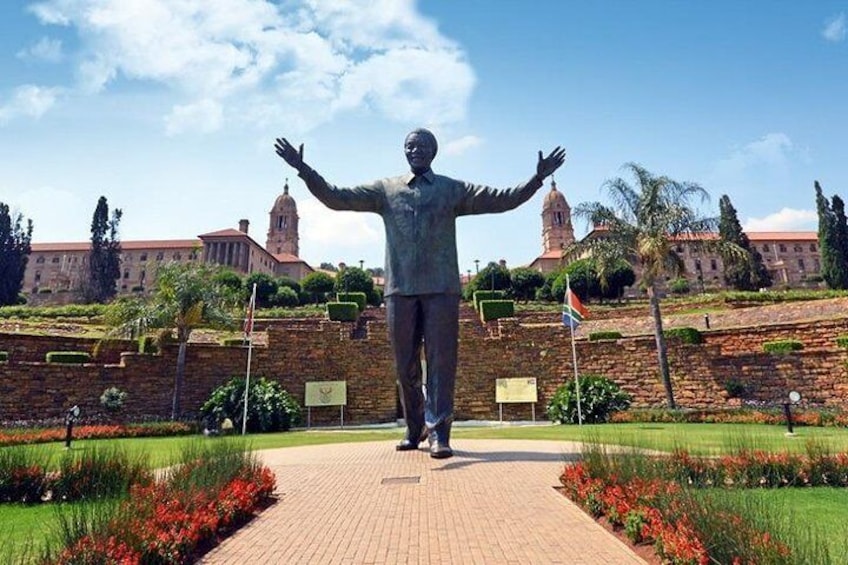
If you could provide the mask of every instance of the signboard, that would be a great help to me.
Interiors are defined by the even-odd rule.
[[[496,403],[535,403],[538,399],[536,378],[502,378],[496,380]]]
[[[309,407],[316,406],[342,406],[346,405],[346,381],[323,381],[319,382],[305,382],[305,406]]]

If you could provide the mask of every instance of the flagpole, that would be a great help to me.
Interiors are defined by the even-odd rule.
[[[246,435],[246,427],[248,415],[248,404],[252,350],[252,342],[253,322],[257,285],[255,282],[253,285],[251,297],[248,308],[247,318],[245,324],[245,332],[247,337],[248,345],[247,361],[244,400],[244,407],[242,427],[242,435]]]
[[[578,425],[581,426],[583,422],[579,380],[574,332],[574,322],[572,318],[569,324],[571,343],[575,385],[578,414]],[[570,279],[568,274],[566,274],[567,287],[566,294],[566,300],[569,307],[572,307],[570,297],[571,293],[570,286]]]

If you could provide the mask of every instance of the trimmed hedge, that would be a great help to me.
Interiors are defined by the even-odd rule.
[[[680,328],[673,328],[666,330],[663,332],[666,338],[678,339],[679,340],[686,344],[699,344],[703,343],[703,335],[698,329],[691,327],[682,327]]]
[[[54,363],[77,364],[87,363],[91,360],[91,356],[88,352],[70,351],[52,351],[47,353],[45,359],[47,363]]]
[[[483,322],[486,322],[500,318],[514,317],[514,301],[510,300],[484,300],[479,302],[480,317]]]
[[[0,351],[0,362],[7,362],[9,358],[9,353],[6,351]]]
[[[848,335],[839,335],[841,336],[837,336],[835,340],[838,347],[844,348],[848,349]]]
[[[337,293],[337,302],[344,303],[352,302],[357,304],[360,313],[365,310],[367,302],[367,295],[363,292],[349,292],[345,293]]]
[[[788,340],[778,340],[763,343],[763,350],[768,353],[783,354],[801,350],[804,348],[803,343],[797,340],[786,339]]]
[[[327,308],[327,313],[331,321],[356,321],[359,314],[359,305],[355,302],[329,302],[326,304]]]
[[[229,347],[236,346],[242,346],[246,344],[246,341],[242,338],[225,338],[220,341],[220,345]]]
[[[473,293],[473,306],[475,310],[480,311],[480,302],[484,301],[499,300],[504,300],[506,297],[506,293],[500,290],[492,291],[484,291],[478,290]]]
[[[624,336],[620,332],[616,331],[599,331],[597,332],[593,332],[589,334],[588,339],[590,341],[611,340],[615,340],[620,339]]]

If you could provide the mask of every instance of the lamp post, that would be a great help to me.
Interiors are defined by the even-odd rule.
[[[479,259],[475,259],[474,261],[475,267],[475,273],[478,274],[479,274],[479,265],[480,261]]]
[[[364,270],[364,260],[360,259],[359,261],[360,265],[360,269],[363,270]]]

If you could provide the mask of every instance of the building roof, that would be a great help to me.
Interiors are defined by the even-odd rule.
[[[245,232],[232,228],[228,228],[220,230],[199,235],[198,237],[202,238],[221,237],[238,237],[249,236]]]
[[[153,249],[190,249],[202,246],[202,241],[193,239],[191,240],[150,240],[120,241],[122,251]],[[84,252],[90,250],[90,242],[56,242],[52,243],[31,243],[31,252],[35,253],[54,252]]]
[[[817,232],[809,231],[788,231],[784,232],[745,232],[748,236],[749,240],[754,241],[812,241],[818,241],[818,236]]]
[[[279,263],[304,263],[304,260],[294,255],[287,253],[271,254]]]

